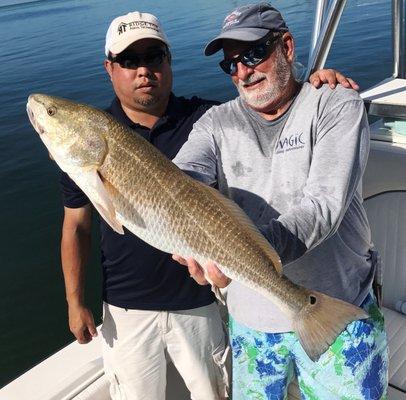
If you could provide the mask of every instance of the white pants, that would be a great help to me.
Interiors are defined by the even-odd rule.
[[[102,329],[104,366],[106,375],[110,382],[110,393],[113,400],[165,400],[167,356],[171,359],[190,392],[192,400],[218,400],[226,398],[228,379],[224,363],[226,354],[227,343],[217,304],[213,303],[207,306],[189,310],[168,312],[162,311],[128,310],[113,306],[105,303]]]

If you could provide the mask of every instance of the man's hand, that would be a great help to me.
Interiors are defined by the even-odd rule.
[[[317,88],[321,87],[325,83],[329,84],[330,88],[334,89],[338,83],[347,88],[351,88],[355,90],[359,90],[359,85],[355,81],[350,78],[346,77],[339,72],[333,69],[323,69],[314,72],[309,79],[310,83]]]
[[[80,344],[85,344],[91,342],[92,338],[97,336],[97,332],[92,313],[89,309],[83,306],[69,306],[69,326],[71,331],[74,335]]]
[[[215,286],[222,288],[227,287],[232,280],[229,278],[220,271],[214,262],[210,261],[204,265],[204,268],[204,269],[193,258],[184,258],[178,255],[173,255],[172,258],[176,261],[183,265],[188,267],[189,274],[198,284],[203,285],[209,284],[204,275],[204,270],[206,270],[208,278],[212,281]]]

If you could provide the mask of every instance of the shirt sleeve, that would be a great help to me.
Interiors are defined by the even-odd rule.
[[[79,208],[91,203],[84,193],[76,184],[66,173],[61,171],[59,181],[62,195],[63,205],[69,208]]]
[[[320,116],[317,125],[316,139],[313,150],[310,171],[303,190],[303,196],[300,202],[286,213],[280,215],[277,220],[270,221],[269,225],[259,227],[279,254],[283,263],[288,263],[300,257],[305,251],[313,248],[334,234],[338,228],[359,186],[365,168],[369,150],[369,128],[364,106],[362,100],[349,100],[333,106],[330,111]]]
[[[196,179],[210,186],[216,186],[217,182],[217,155],[212,125],[211,110],[209,110],[195,123],[188,139],[179,151],[173,161],[176,165],[186,173]]]

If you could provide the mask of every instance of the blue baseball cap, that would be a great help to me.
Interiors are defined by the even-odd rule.
[[[240,6],[229,14],[224,20],[220,34],[206,45],[204,53],[207,57],[222,49],[222,39],[231,39],[241,41],[253,42],[261,39],[271,31],[278,32],[286,32],[289,30],[282,16],[279,11],[272,7],[270,3],[262,2],[262,3]]]

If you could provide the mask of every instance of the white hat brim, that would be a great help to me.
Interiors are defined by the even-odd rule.
[[[169,47],[170,46],[168,40],[159,35],[151,33],[146,34],[145,32],[141,33],[135,31],[130,34],[127,34],[123,39],[112,44],[109,49],[106,49],[106,56],[108,56],[108,50],[113,54],[117,55],[123,51],[128,47],[134,43],[140,40],[145,39],[155,39],[160,41],[164,43]]]

